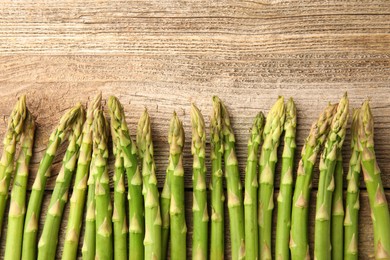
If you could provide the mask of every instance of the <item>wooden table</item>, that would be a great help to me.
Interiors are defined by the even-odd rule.
[[[248,133],[252,119],[260,109],[266,113],[278,95],[295,98],[299,117],[297,143],[299,152],[311,124],[328,102],[337,102],[346,90],[354,107],[358,107],[366,98],[370,98],[376,123],[375,141],[378,161],[383,173],[383,181],[390,200],[390,2],[385,0],[361,1],[318,0],[200,1],[155,0],[147,1],[100,0],[92,1],[69,0],[59,1],[22,1],[0,0],[0,114],[3,119],[0,125],[1,137],[5,132],[6,120],[17,97],[22,94],[28,94],[28,106],[37,120],[38,126],[29,186],[31,186],[50,133],[65,110],[80,100],[85,105],[98,91],[102,91],[104,98],[115,95],[123,102],[131,132],[134,137],[137,120],[146,106],[152,117],[159,187],[162,186],[168,159],[167,128],[174,109],[183,121],[186,133],[185,162],[186,201],[189,238],[191,234],[191,206],[192,200],[190,140],[191,136],[189,111],[191,102],[196,103],[205,115],[207,126],[211,109],[211,96],[218,95],[227,104],[237,139],[238,158],[243,179]],[[373,238],[367,194],[362,182],[359,250],[362,259],[373,258]],[[65,149],[64,145],[57,157],[47,187],[44,206],[47,207]],[[314,223],[315,192],[319,173],[316,168],[312,197],[310,225]],[[349,158],[350,137],[349,132],[344,147],[344,168],[346,172]],[[58,256],[61,252],[69,208],[67,207],[62,227]],[[278,170],[276,184],[280,183]],[[42,223],[47,210],[43,210]],[[4,235],[0,246],[4,248]],[[227,256],[230,251],[227,241]]]

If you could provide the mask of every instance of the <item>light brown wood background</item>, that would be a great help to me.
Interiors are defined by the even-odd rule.
[[[212,108],[211,97],[218,94],[229,108],[237,140],[238,157],[243,179],[248,133],[253,116],[262,109],[266,114],[278,95],[295,98],[298,110],[297,161],[305,137],[311,124],[328,102],[336,102],[347,90],[353,107],[359,106],[365,98],[370,98],[375,119],[375,138],[378,161],[383,173],[383,181],[390,199],[390,2],[385,0],[328,0],[258,0],[250,1],[158,0],[144,1],[106,0],[22,1],[0,0],[0,135],[4,136],[7,118],[18,96],[26,93],[28,97],[28,105],[38,124],[29,185],[31,185],[51,131],[64,111],[79,101],[86,104],[98,91],[102,91],[104,98],[114,94],[123,102],[131,132],[134,137],[137,120],[146,106],[152,117],[159,187],[162,187],[167,160],[168,146],[166,139],[168,124],[173,111],[177,111],[184,124],[186,135],[185,155],[187,216],[190,239],[191,233],[191,206],[190,103],[195,102],[203,112],[207,125]],[[362,259],[373,258],[373,239],[367,194],[362,183],[359,251]],[[47,206],[64,151],[65,145],[56,158],[51,177],[46,187],[45,206]],[[348,134],[344,149],[344,167],[347,171],[350,143]],[[312,226],[318,170],[316,170],[310,221]],[[60,256],[64,234],[62,230],[58,252]],[[62,229],[66,227],[68,207],[66,209]],[[229,243],[227,239],[226,253],[229,257]],[[43,224],[46,209],[40,220]],[[3,235],[1,249],[5,243]]]

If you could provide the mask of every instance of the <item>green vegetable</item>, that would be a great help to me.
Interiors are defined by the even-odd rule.
[[[341,151],[338,151],[337,160],[334,173],[334,180],[335,184],[334,193],[332,197],[332,208],[331,231],[331,240],[332,260],[343,260],[344,250],[343,241],[344,243],[343,234],[344,211],[343,200],[343,173],[342,156]]]
[[[68,200],[68,191],[76,165],[82,138],[82,127],[85,119],[84,112],[82,112],[75,123],[72,134],[69,139],[69,144],[63,160],[61,169],[56,179],[56,183],[51,198],[42,233],[38,246],[38,259],[42,260],[55,259],[56,251],[58,240],[58,236],[64,208]]]
[[[322,152],[319,170],[320,168],[320,174],[316,206],[315,241],[315,249],[314,253],[317,260],[327,259],[331,259],[331,219],[332,197],[335,185],[334,174],[336,163],[337,155],[341,150],[345,135],[349,112],[349,103],[346,93],[338,104],[337,111],[332,121],[331,127],[326,141],[324,151]]]
[[[26,119],[24,127],[21,145],[21,150],[17,161],[14,182],[11,194],[9,214],[8,215],[8,221],[6,245],[4,259],[9,260],[21,258],[22,241],[24,220],[26,207],[26,193],[29,171],[29,166],[33,148],[34,141],[35,123],[31,114],[27,111]]]
[[[193,205],[192,209],[193,213],[193,226],[192,249],[192,258],[201,260],[203,259],[207,260],[208,238],[208,225],[209,219],[207,207],[206,175],[205,157],[206,135],[204,121],[202,114],[196,106],[192,104],[191,112],[192,132],[192,143],[191,150],[193,157]]]
[[[169,208],[171,224],[170,226],[171,238],[171,244],[170,259],[175,260],[186,260],[186,238],[187,230],[185,218],[184,195],[184,172],[182,160],[183,156],[184,136],[184,132],[181,121],[180,121],[174,112],[170,125],[168,139],[170,146],[170,150],[169,163],[167,171],[169,172],[171,185],[171,195],[170,210]]]
[[[273,196],[274,190],[274,176],[277,159],[277,151],[280,141],[280,137],[282,133],[285,119],[285,113],[284,98],[280,96],[277,101],[271,109],[267,117],[264,129],[264,142],[262,148],[259,162],[260,168],[260,175],[259,179],[260,185],[258,198],[259,208],[259,249],[260,259],[271,259],[272,256],[271,249],[272,214],[274,206]]]
[[[107,161],[108,157],[108,148],[107,144],[108,138],[108,123],[104,115],[102,110],[97,110],[94,115],[93,130],[93,149],[94,157],[93,164],[91,167],[91,174],[95,176],[95,192],[96,214],[96,259],[105,260],[113,259],[112,230],[112,206],[110,196],[109,178]]]
[[[348,183],[346,199],[346,204],[344,224],[344,260],[358,260],[358,215],[360,207],[359,196],[360,189],[359,188],[360,183],[361,161],[361,153],[359,150],[358,140],[359,122],[358,123],[360,110],[354,110],[351,128],[351,157],[349,163],[349,170],[347,176]]]
[[[72,195],[70,201],[70,209],[62,257],[63,260],[71,260],[76,259],[81,227],[85,204],[87,183],[92,154],[92,128],[94,112],[100,108],[101,98],[101,94],[98,94],[92,103],[89,105],[85,122],[83,128],[83,132],[82,143],[80,148],[74,185]]]
[[[374,125],[372,113],[368,101],[363,103],[360,111],[358,133],[358,144],[359,150],[362,154],[361,163],[364,179],[368,194],[372,214],[371,214],[373,222],[374,232],[374,237],[375,259],[390,259],[390,218],[388,206],[382,183],[380,170],[376,159],[374,147]]]
[[[110,96],[108,103],[109,109],[112,120],[112,134],[117,141],[121,148],[124,161],[124,165],[126,172],[128,181],[129,213],[129,259],[144,259],[144,247],[143,243],[144,239],[144,205],[142,193],[142,177],[139,168],[137,154],[138,153],[136,145],[131,138],[129,132],[126,122],[123,108],[119,101],[116,97]]]
[[[57,150],[67,134],[71,130],[75,127],[75,124],[80,116],[84,114],[81,104],[78,104],[67,112],[60,120],[59,124],[51,134],[47,148],[39,166],[34,183],[32,187],[32,191],[30,196],[25,219],[22,252],[22,260],[35,260],[37,257],[37,240],[38,224],[40,216],[43,198],[47,179],[50,175],[50,168],[53,162]]]
[[[159,201],[159,193],[157,185],[157,180],[155,172],[155,167],[154,154],[150,118],[148,112],[145,110],[139,121],[137,131],[137,144],[142,162],[143,188],[145,211],[145,234],[144,245],[145,259],[154,259],[158,260],[161,259],[161,228],[162,224]]]
[[[16,145],[19,142],[20,136],[22,133],[25,122],[27,112],[26,103],[26,96],[21,96],[18,100],[10,116],[6,133],[3,142],[3,151],[2,156],[0,162],[0,236],[2,231],[2,225],[4,217],[5,210],[7,202],[10,183],[11,176],[14,171],[14,159],[15,155]]]
[[[291,221],[291,212],[293,185],[293,176],[294,160],[296,145],[295,141],[296,133],[296,110],[295,103],[291,97],[286,104],[286,116],[284,126],[285,135],[284,136],[284,146],[282,158],[282,164],[281,175],[280,188],[277,200],[278,202],[276,237],[275,255],[277,259],[285,260],[290,259],[289,241]]]
[[[308,208],[310,197],[311,186],[314,166],[316,162],[318,153],[324,142],[329,132],[330,126],[336,110],[337,105],[329,105],[321,114],[316,122],[312,126],[309,134],[305,141],[305,144],[302,150],[301,158],[298,167],[294,192],[292,206],[291,220],[290,245],[291,257],[293,260],[310,259],[308,239]]]
[[[223,172],[222,168],[223,150],[222,120],[221,113],[221,107],[219,98],[213,96],[213,115],[211,118],[211,129],[210,133],[211,153],[211,182],[210,186],[211,194],[211,212],[210,257],[211,260],[224,260],[224,199],[225,201],[223,186]]]
[[[244,214],[242,192],[242,187],[235,149],[235,139],[228,112],[224,104],[220,101],[222,120],[222,128],[223,140],[224,154],[225,170],[227,187],[228,205],[230,227],[231,249],[232,259],[241,259],[245,258],[244,223]],[[213,98],[217,99],[219,98],[215,97]]]
[[[258,208],[257,208],[258,178],[258,169],[257,169],[259,154],[259,147],[262,141],[262,137],[265,117],[261,111],[256,116],[252,125],[251,131],[251,135],[248,142],[248,153],[245,178],[245,195],[244,199],[245,223],[246,259],[258,259],[258,220],[257,214]]]

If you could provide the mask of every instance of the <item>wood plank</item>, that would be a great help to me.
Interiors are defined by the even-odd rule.
[[[361,191],[361,207],[359,215],[359,259],[374,259],[373,252],[373,241],[372,224],[370,214],[370,210],[368,198],[366,191]],[[188,248],[187,253],[189,258],[191,255],[192,219],[192,192],[185,192],[186,206],[186,219],[188,228],[187,245]],[[315,208],[315,190],[312,193],[312,199],[310,205],[309,229],[310,235],[310,247],[311,253],[313,256],[314,243],[313,245],[314,233],[314,226],[315,220],[314,216]],[[64,241],[64,237],[66,229],[67,221],[69,210],[69,202],[65,208],[63,220],[61,225],[59,241],[57,253],[57,257],[60,258]],[[225,206],[225,248],[226,256],[230,256],[230,239],[228,230],[228,212]],[[50,199],[51,192],[47,191],[44,198],[43,208],[47,209]],[[1,238],[0,255],[4,255],[5,239],[5,235]],[[40,222],[40,232],[42,231],[45,217],[47,211],[43,210]],[[274,211],[273,236],[275,238],[276,226],[276,218],[277,210]],[[83,238],[81,236],[79,250],[79,254],[81,257],[81,250]],[[386,191],[386,195],[388,202],[390,199],[390,191]],[[6,234],[7,226],[5,222],[3,234]]]

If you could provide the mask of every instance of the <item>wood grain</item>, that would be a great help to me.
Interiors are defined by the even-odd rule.
[[[175,109],[184,123],[186,138],[184,162],[187,205],[189,218],[192,197],[190,141],[191,137],[189,111],[191,101],[202,109],[207,126],[212,107],[211,97],[218,94],[228,107],[237,139],[237,151],[242,180],[244,176],[248,132],[254,115],[261,110],[266,113],[279,95],[295,98],[298,111],[297,150],[300,151],[311,124],[328,102],[337,102],[344,92],[348,91],[352,107],[358,107],[366,98],[370,98],[375,119],[375,143],[378,162],[383,172],[383,181],[388,197],[390,190],[390,52],[390,2],[385,0],[328,0],[259,0],[249,1],[227,0],[216,1],[204,0],[153,0],[149,1],[99,0],[50,0],[24,1],[0,0],[0,118],[0,136],[4,135],[8,116],[17,97],[27,93],[28,105],[38,124],[29,184],[30,189],[50,134],[64,111],[78,102],[86,104],[98,91],[102,91],[104,98],[115,94],[124,105],[128,124],[133,138],[138,119],[145,106],[151,114],[159,188],[163,183],[168,155],[167,130],[171,115]],[[365,189],[362,182],[361,236],[360,251],[362,259],[372,258],[372,232]],[[66,146],[62,145],[46,188],[45,207],[54,184]],[[348,132],[343,151],[345,170],[348,166],[350,137]],[[318,180],[318,168],[313,181],[314,193]],[[280,165],[275,180],[278,187]]]

